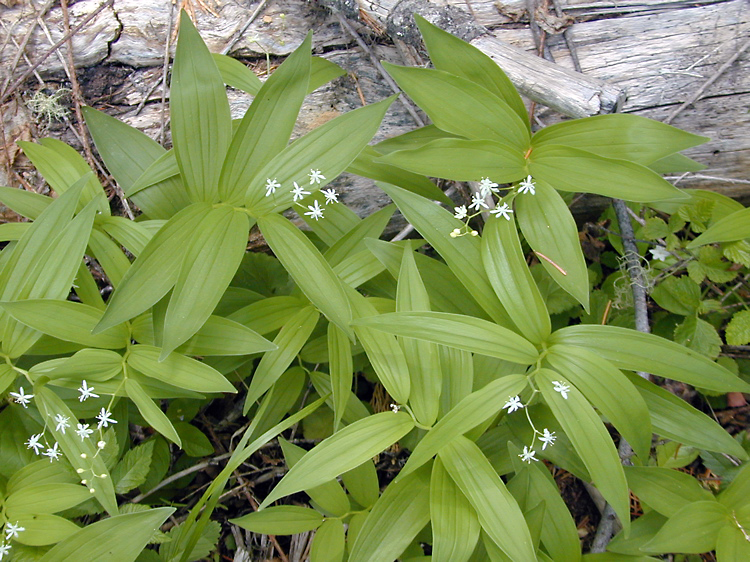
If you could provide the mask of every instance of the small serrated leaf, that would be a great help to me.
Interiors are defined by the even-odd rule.
[[[150,469],[152,455],[154,447],[154,441],[150,440],[133,448],[126,452],[122,459],[115,467],[112,472],[112,478],[115,484],[115,489],[118,494],[124,494],[136,488],[145,482],[147,476]]]
[[[745,310],[735,313],[726,328],[725,334],[726,340],[728,345],[745,345],[750,343],[750,311]]]

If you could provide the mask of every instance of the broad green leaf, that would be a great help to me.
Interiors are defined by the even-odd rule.
[[[345,423],[349,424],[369,416],[370,412],[367,408],[352,391],[349,391],[348,398],[342,419]],[[328,396],[326,403],[333,411],[332,390],[330,378],[324,373],[317,371],[313,371],[309,373],[310,379],[319,395],[324,396]]]
[[[218,199],[217,187],[222,165],[232,138],[231,116],[224,83],[213,59],[187,13],[183,11],[180,15],[180,26],[172,73],[170,92],[170,122],[175,154],[186,189],[191,201],[214,202]]]
[[[630,488],[637,497],[651,508],[669,518],[682,508],[694,502],[705,501],[714,501],[712,494],[700,485],[696,479],[688,474],[671,469],[651,466],[626,466],[624,469]]]
[[[379,184],[381,188],[390,196],[404,216],[442,257],[451,270],[471,295],[495,322],[507,327],[512,325],[506,312],[497,298],[482,266],[479,240],[471,236],[450,238],[450,232],[457,228],[463,227],[463,223],[455,218],[450,212],[419,196],[391,185]]]
[[[585,562],[657,562],[661,559],[643,555],[627,555],[608,552],[602,553],[588,553],[583,556],[582,560]]]
[[[399,85],[427,114],[435,125],[442,130],[476,140],[493,140],[508,144],[522,151],[529,147],[530,133],[524,120],[504,101],[482,86],[470,80],[439,70],[420,68],[401,67],[386,63],[383,66]]]
[[[0,366],[0,394],[4,394],[5,392],[15,380],[19,374],[8,364],[4,364]]]
[[[229,522],[254,533],[270,535],[288,535],[302,533],[316,529],[323,523],[323,515],[312,509],[294,505],[283,505],[266,508],[262,511],[256,511],[234,519],[230,519]]]
[[[441,416],[448,412],[467,396],[471,393],[474,385],[474,370],[472,354],[466,351],[439,345],[440,365],[442,373]]]
[[[324,256],[331,266],[334,267],[342,262],[347,258],[354,255],[367,248],[365,241],[370,238],[377,238],[380,236],[390,220],[395,210],[394,205],[387,205],[387,206],[373,213],[359,222],[325,251]]]
[[[340,562],[344,559],[345,553],[345,532],[344,525],[341,519],[327,519],[317,530],[314,536],[310,554],[310,562]]]
[[[646,372],[719,392],[741,391],[750,392],[750,386],[720,365],[697,353],[678,344],[657,336],[614,326],[588,325],[578,325],[560,329],[550,337],[550,344],[563,344],[596,349],[597,354],[619,368]]]
[[[307,374],[302,367],[295,366],[286,371],[266,394],[258,407],[256,415],[258,419],[255,425],[255,434],[260,435],[281,421],[285,415],[294,409],[307,382]],[[318,393],[322,396],[326,393]]]
[[[696,316],[689,316],[676,326],[674,333],[674,341],[694,351],[699,354],[715,360],[719,355],[721,351],[722,341],[715,327],[708,322]]]
[[[22,223],[13,222],[9,223],[0,224],[0,241],[5,242],[18,240],[24,235],[31,225],[31,223]]]
[[[311,192],[321,188],[343,172],[375,134],[386,111],[395,98],[392,97],[377,103],[368,105],[335,118],[295,141],[281,152],[256,173],[247,191],[245,203],[247,208],[257,217],[272,211],[288,208],[292,202],[292,182],[297,182]],[[275,179],[283,186],[283,191],[279,190],[273,197],[265,197],[267,179]],[[313,168],[321,171],[325,178],[320,184],[309,184],[309,173]]]
[[[121,324],[94,335],[90,333],[101,318],[104,311],[83,304],[65,300],[41,299],[31,299],[27,300],[1,303],[0,306],[20,322],[36,330],[62,340],[75,342],[85,346],[109,349],[122,349],[129,343],[129,335],[127,327]]]
[[[380,261],[367,250],[363,250],[346,258],[336,266],[333,269],[342,282],[353,288],[356,288],[377,276],[384,271],[384,267]]]
[[[574,386],[569,389],[567,398],[553,389],[556,381],[569,386],[569,381],[553,371],[542,369],[537,372],[536,381],[545,401],[571,441],[576,451],[583,461],[596,486],[618,516],[627,537],[630,522],[629,513],[629,498],[627,484],[617,451],[608,432],[596,413],[586,399]]]
[[[63,560],[96,560],[100,562],[134,562],[141,551],[149,542],[155,532],[176,509],[171,507],[160,507],[146,511],[113,516],[87,526],[58,544],[43,556],[39,562],[55,562]]]
[[[356,319],[351,324],[355,326],[363,326],[400,336],[424,340],[525,365],[533,364],[538,359],[538,352],[532,344],[514,332],[491,322],[468,316],[437,312],[394,312],[371,317]]]
[[[727,561],[728,562],[746,560],[750,559],[750,542],[747,537],[745,529],[740,529],[738,525],[730,525],[722,527],[718,534],[715,547],[717,560],[721,562]]]
[[[106,310],[106,305],[103,300],[96,283],[91,272],[88,268],[84,259],[79,264],[79,266],[73,284],[76,294],[82,303],[102,311]]]
[[[310,79],[307,92],[310,93],[338,77],[345,75],[346,71],[337,64],[322,57],[313,56],[311,60],[311,70]]]
[[[731,513],[727,507],[715,501],[700,501],[690,503],[679,510],[671,517],[667,521],[654,538],[643,546],[642,550],[655,553],[701,553],[713,550],[716,546],[718,534],[722,528],[732,524]]]
[[[153,234],[140,223],[117,216],[110,216],[99,221],[98,225],[136,257],[142,253]]]
[[[750,207],[737,211],[719,220],[711,226],[699,236],[688,244],[687,249],[694,249],[700,246],[720,242],[728,242],[750,238]]]
[[[726,489],[724,489],[718,497],[719,502],[731,509],[739,509],[746,506],[750,491],[750,464],[745,464]]]
[[[592,193],[637,202],[646,202],[685,197],[680,191],[653,171],[633,162],[602,157],[583,150],[550,144],[534,149],[530,156],[529,169],[532,176],[547,182],[556,189],[564,191]]]
[[[536,344],[546,341],[551,331],[550,319],[545,304],[534,280],[527,266],[514,220],[511,216],[511,220],[502,220],[490,219],[486,224],[482,236],[481,252],[483,264],[489,280],[495,292],[514,323],[526,339]]]
[[[656,511],[652,510],[639,517],[632,522],[630,535],[626,538],[623,532],[619,532],[613,539],[608,546],[608,550],[623,557],[629,556],[633,557],[642,556],[642,552],[641,547],[655,537],[658,532],[668,519]],[[584,560],[588,560],[588,555],[585,555]]]
[[[284,325],[273,342],[277,349],[265,353],[254,372],[252,380],[248,389],[243,413],[247,413],[251,405],[273,385],[290,365],[304,345],[318,322],[319,314],[313,307],[308,307],[301,310]]]
[[[162,410],[151,398],[142,387],[135,379],[129,377],[125,379],[125,389],[129,397],[137,407],[140,413],[149,425],[158,432],[181,448],[181,440],[170,420]]]
[[[430,59],[436,68],[465,78],[485,88],[507,103],[520,118],[524,124],[528,124],[528,112],[514,85],[506,75],[494,61],[480,50],[466,42],[430,23],[416,13],[414,18],[419,28],[428,51]]]
[[[242,308],[230,314],[228,318],[245,326],[260,334],[266,334],[279,329],[293,316],[308,305],[304,299],[290,296],[276,296],[263,299]]]
[[[193,337],[176,349],[184,355],[201,356],[217,356],[248,355],[277,349],[276,345],[240,323],[230,319],[212,315]]]
[[[440,451],[439,457],[450,476],[473,507],[477,514],[482,528],[510,559],[517,562],[529,562],[537,560],[531,536],[522,512],[512,495],[508,491],[505,485],[475,443],[464,437],[460,436],[448,442]]]
[[[557,370],[576,386],[591,404],[613,424],[633,448],[637,455],[644,461],[648,459],[651,446],[652,432],[649,413],[646,403],[638,392],[624,375],[610,363],[588,349],[562,345],[554,345],[549,348],[545,358],[553,369]]]
[[[316,486],[333,479],[342,473],[352,469],[379,453],[400,439],[414,427],[414,421],[405,413],[384,412],[353,423],[322,442],[304,456],[284,477],[260,505],[261,509],[282,497]]]
[[[658,160],[652,163],[648,164],[648,167],[657,173],[662,175],[689,172],[697,172],[705,169],[706,165],[700,163],[681,154],[677,153]]]
[[[535,179],[536,191],[534,195],[526,194],[519,196],[514,200],[517,220],[525,239],[536,253],[545,270],[559,286],[581,303],[587,311],[589,304],[588,275],[575,222],[563,198],[543,179]]]
[[[215,450],[213,445],[206,435],[199,429],[192,424],[182,421],[174,421],[174,427],[182,441],[182,448],[187,456],[196,458],[203,457],[215,454]]]
[[[361,562],[391,562],[399,557],[430,519],[430,467],[426,466],[402,480],[388,485],[383,494],[373,507],[362,525],[356,532],[356,538],[350,552],[349,560]]]
[[[89,254],[96,259],[114,288],[118,286],[131,265],[130,261],[125,255],[119,245],[112,240],[109,236],[99,229],[96,228],[91,231],[88,243]]]
[[[338,482],[335,478],[315,487],[306,489],[305,491],[315,503],[315,507],[327,513],[337,516],[343,516],[351,510],[351,505],[347,496]],[[299,462],[307,452],[302,448],[287,441],[283,437],[279,437],[278,440],[288,467],[291,468]]]
[[[312,33],[308,33],[307,37],[302,43],[273,73],[262,86],[241,121],[233,137],[224,162],[219,181],[219,196],[222,201],[232,204],[241,202],[247,189],[257,172],[287,146],[292,131],[307,90],[310,74]]]
[[[42,195],[32,191],[27,191],[23,189],[7,187],[0,187],[0,201],[15,212],[29,219],[36,220],[39,216],[55,199]]]
[[[463,434],[493,417],[500,411],[503,404],[508,399],[521,393],[527,385],[527,377],[520,375],[511,375],[497,379],[483,388],[470,394],[463,399],[443,417],[437,423],[417,444],[403,469],[397,477],[397,481],[427,462],[431,458],[447,443],[451,442]]]
[[[401,338],[400,342],[404,352],[410,378],[410,403],[417,421],[427,426],[433,425],[438,416],[442,386],[442,375],[439,362],[438,346],[433,343],[409,338]],[[429,298],[417,268],[413,252],[406,246],[404,253],[398,283],[395,310],[405,312],[430,310]]]
[[[39,407],[40,413],[47,424],[47,429],[59,444],[60,448],[74,469],[82,469],[83,473],[101,475],[105,473],[106,477],[97,477],[90,484],[94,490],[93,494],[108,513],[113,516],[119,512],[113,483],[102,456],[97,455],[98,450],[91,440],[81,440],[72,430],[64,432],[57,429],[56,416],[61,416],[73,424],[77,418],[63,401],[50,389],[36,384],[34,388],[35,402]]]
[[[225,84],[255,96],[259,92],[263,84],[256,74],[241,62],[229,56],[217,53],[211,54]]]
[[[333,397],[334,425],[334,432],[337,431],[349,400],[353,378],[353,362],[350,342],[345,333],[333,323],[328,323],[327,338],[328,345],[330,378]]]
[[[195,203],[184,209],[169,220],[149,242],[146,247],[130,268],[117,289],[110,298],[107,309],[96,329],[97,333],[137,316],[155,304],[171,290],[179,278],[181,266],[197,226],[210,211],[211,207],[208,203]]]
[[[71,521],[60,516],[42,513],[38,513],[19,516],[14,522],[25,529],[14,540],[21,544],[31,546],[44,546],[57,543],[67,538],[80,530],[80,527]],[[14,545],[14,553],[17,558],[13,558],[19,561],[23,559],[19,552],[17,545]]]
[[[651,291],[650,295],[657,304],[664,309],[679,315],[685,316],[694,315],[701,303],[701,291],[699,285],[690,280],[688,276],[677,277],[671,276],[665,279]]]
[[[379,483],[377,471],[372,460],[368,460],[351,470],[342,474],[342,480],[348,492],[355,501],[364,507],[370,507],[377,501],[379,494]]]
[[[218,207],[208,212],[202,219],[193,233],[193,241],[188,249],[168,305],[165,319],[161,359],[186,341],[197,332],[210,316],[240,265],[247,243],[249,224],[247,215],[227,207]]]
[[[275,214],[271,214],[260,218],[258,222],[260,229],[274,253],[290,274],[302,291],[321,312],[351,338],[353,334],[349,326],[352,316],[351,307],[341,282],[320,253],[309,240],[293,224],[283,217]]]
[[[335,204],[325,207],[325,220],[315,220],[303,213],[300,217],[308,226],[323,242],[327,246],[332,246],[340,239],[360,223],[362,222],[358,215],[343,203],[340,202]],[[316,199],[320,205],[325,205],[325,198],[323,194],[315,190],[312,194],[306,197],[300,202],[303,206],[314,205]]]
[[[87,487],[77,484],[55,483],[39,484],[27,487],[10,494],[5,499],[4,508],[9,519],[14,520],[25,515],[40,514],[45,513],[50,514],[59,512],[75,506],[89,499],[91,495]]]
[[[47,377],[56,385],[66,386],[70,388],[77,388],[84,379],[90,382],[103,382],[113,378],[122,372],[123,357],[114,351],[95,349],[84,349],[75,353],[72,357],[60,358],[38,363],[29,369],[29,374],[35,382],[41,377]]]
[[[440,458],[437,458],[433,465],[430,483],[430,516],[433,536],[432,549],[432,559],[436,561],[454,562],[461,562],[469,560],[479,538],[480,526],[478,517],[472,506],[446,471]]]
[[[138,445],[127,451],[112,471],[112,478],[115,484],[115,488],[118,494],[125,494],[134,489],[142,485],[145,481],[149,471],[155,442],[152,439],[142,444]]]
[[[191,358],[175,353],[170,353],[163,361],[159,361],[160,351],[157,347],[143,345],[135,345],[130,348],[130,352],[127,357],[127,364],[145,375],[170,384],[199,392],[224,392],[237,393],[235,387],[217,371],[208,365]]]
[[[520,148],[501,142],[489,140],[439,139],[430,142],[416,149],[396,151],[376,159],[376,162],[396,166],[415,173],[458,181],[477,181],[488,176],[495,182],[506,183],[520,180],[528,174],[523,152]],[[387,180],[375,177],[382,182]],[[397,182],[387,182],[397,185]]]
[[[139,194],[144,190],[160,184],[169,180],[176,180],[181,172],[173,149],[162,153],[156,160],[154,160],[151,164],[135,181],[125,193],[129,198]],[[184,194],[186,201],[181,207],[188,206],[190,202],[187,198],[187,193]],[[181,176],[178,181],[182,188]]]
[[[387,154],[399,150],[408,150],[416,148],[434,140],[448,138],[461,138],[460,135],[454,135],[438,128],[435,125],[431,124],[407,132],[397,136],[381,141],[374,145],[375,149],[382,154]]]
[[[532,143],[535,149],[547,145],[560,145],[584,150],[603,157],[627,160],[644,165],[649,165],[676,152],[707,142],[708,138],[692,134],[658,121],[631,114],[619,113],[615,114],[600,115],[558,123],[544,128],[534,135]]]

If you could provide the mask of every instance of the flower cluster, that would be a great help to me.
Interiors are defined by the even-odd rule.
[[[294,188],[290,190],[294,202],[299,206],[305,208],[298,201],[311,194],[311,192],[307,191],[295,181],[292,181]],[[323,213],[326,209],[320,206],[320,203],[316,200],[313,204],[307,206],[308,211],[303,213],[316,221],[324,217]],[[265,196],[269,197],[275,194],[277,189],[281,187],[281,185],[276,178],[267,178],[265,187],[266,191]],[[308,175],[309,179],[309,185],[317,184],[320,185],[322,181],[327,179],[319,169],[311,169]],[[338,194],[333,188],[319,190],[326,198],[325,204],[328,205],[338,202]]]
[[[25,528],[21,526],[18,522],[12,523],[6,520],[3,530],[5,534],[4,540],[0,540],[0,561],[8,554],[11,549],[10,540],[19,538],[19,534],[26,530]]]
[[[529,174],[526,179],[522,180],[514,190],[504,198],[500,198],[498,184],[485,177],[479,182],[479,190],[472,195],[471,202],[467,205],[454,206],[454,218],[464,221],[464,226],[451,231],[450,236],[454,238],[468,234],[475,236],[479,235],[477,231],[469,227],[469,221],[483,211],[487,211],[496,218],[502,217],[506,220],[511,220],[512,209],[509,203],[519,194],[528,194],[535,195],[536,186]],[[499,199],[491,209],[488,201],[493,201],[493,195]]]

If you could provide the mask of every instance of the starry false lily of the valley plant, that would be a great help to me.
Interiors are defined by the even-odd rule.
[[[721,560],[734,560],[748,550],[748,469],[717,497],[653,459],[652,432],[665,442],[747,460],[747,452],[716,423],[658,386],[631,373],[640,370],[716,392],[749,391],[750,386],[719,364],[674,342],[623,328],[586,324],[563,327],[550,319],[550,295],[538,286],[556,283],[584,307],[589,307],[588,274],[572,217],[559,191],[597,193],[640,202],[679,202],[687,197],[655,172],[690,162],[678,152],[704,139],[658,123],[622,114],[557,124],[532,135],[520,97],[500,69],[477,50],[419,19],[435,69],[388,68],[400,86],[424,108],[435,125],[368,147],[391,99],[340,116],[289,143],[305,95],[343,72],[333,64],[311,56],[311,36],[263,83],[238,61],[209,53],[189,19],[182,14],[170,95],[172,150],[166,150],[135,129],[90,108],[84,113],[96,147],[118,186],[143,211],[136,221],[112,215],[102,187],[81,156],[58,140],[21,146],[58,197],[0,187],[0,201],[32,221],[0,226],[5,247],[0,255],[0,389],[8,399],[0,414],[0,557],[41,560],[183,561],[205,559],[222,531],[213,519],[226,485],[250,456],[276,437],[289,470],[262,501],[229,521],[252,532],[280,535],[314,531],[311,561],[384,561],[422,557],[429,543],[433,560],[581,560],[582,554],[575,524],[542,459],[596,486],[622,522],[623,533],[612,545],[619,556],[717,548]],[[211,443],[192,421],[209,403],[245,387],[243,414],[249,418],[223,467],[190,511],[176,515],[168,534],[157,530],[186,498],[180,492],[192,458],[215,454]],[[343,170],[376,179],[424,239],[386,242],[379,239],[396,207],[391,205],[361,220],[329,185]],[[395,478],[382,489],[373,458],[398,443],[411,454]],[[469,204],[455,205],[425,175],[480,183]],[[375,412],[353,392],[353,380],[362,373],[385,390],[390,399]],[[241,120],[230,117],[226,84],[255,96]],[[605,421],[633,446],[633,466],[624,471]],[[634,489],[649,513],[631,525],[628,489]],[[256,225],[275,256],[245,250]],[[319,442],[308,451],[280,435],[304,421],[293,433]],[[541,265],[532,273],[524,256],[521,234]],[[310,228],[304,232],[281,214],[291,208]],[[114,290],[105,303],[100,290],[102,276]],[[696,246],[727,234],[708,230]],[[705,525],[708,531],[684,534],[686,524]],[[427,243],[439,254],[414,251]]]

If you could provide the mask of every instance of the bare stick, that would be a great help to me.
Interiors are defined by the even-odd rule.
[[[168,73],[170,57],[171,43],[175,1],[172,0],[170,7],[169,21],[165,46],[162,81],[162,92],[160,114],[160,120],[159,143],[164,147],[165,140],[166,118],[167,77]]]
[[[221,54],[227,55],[231,50],[239,41],[253,22],[260,14],[262,10],[266,7],[268,0],[262,0],[259,5],[242,28],[238,31],[225,47],[222,49]]]

